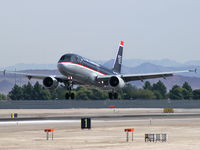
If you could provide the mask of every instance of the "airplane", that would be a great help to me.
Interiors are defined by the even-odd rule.
[[[118,99],[118,93],[115,93],[116,89],[123,88],[127,82],[133,81],[140,80],[142,81],[146,79],[160,78],[164,78],[171,76],[178,73],[191,72],[196,72],[196,70],[188,70],[169,72],[152,73],[144,74],[122,74],[121,72],[122,60],[124,43],[122,40],[119,45],[119,48],[113,65],[113,69],[109,69],[95,62],[76,54],[68,53],[62,56],[57,64],[58,71],[62,74],[60,75],[50,75],[32,74],[17,72],[8,71],[4,70],[4,76],[6,73],[13,74],[17,74],[22,75],[28,78],[29,80],[33,78],[35,79],[39,79],[43,80],[43,85],[45,89],[53,90],[57,88],[60,82],[64,84],[68,91],[65,96],[66,99],[75,99],[75,93],[71,92],[74,84],[82,85],[86,85],[90,87],[99,88],[105,90],[110,90],[109,94],[108,92],[109,99]]]

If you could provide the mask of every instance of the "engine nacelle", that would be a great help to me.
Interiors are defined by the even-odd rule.
[[[47,77],[43,79],[43,86],[47,89],[53,90],[57,88],[58,86],[58,81],[53,77]]]
[[[109,81],[110,85],[115,88],[123,88],[125,85],[125,83],[123,79],[117,76],[112,76]]]

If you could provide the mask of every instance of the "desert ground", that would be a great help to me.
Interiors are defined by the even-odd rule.
[[[185,116],[172,116],[169,113],[167,117],[158,116],[160,117],[152,116],[150,114],[163,114],[162,109],[140,109],[64,109],[58,110],[54,109],[48,110],[8,110],[10,109],[0,110],[0,114],[1,118],[5,118],[10,117],[10,113],[14,112],[19,114],[19,118],[24,117],[64,116],[68,115],[75,116],[94,116],[103,115],[107,116],[136,114],[139,117],[100,118],[92,118],[92,127],[89,131],[88,129],[82,130],[80,126],[80,119],[62,120],[53,120],[15,121],[17,120],[9,121],[0,121],[0,150],[9,150],[13,149],[18,150],[28,150],[26,149],[35,150],[77,150],[89,150],[106,149],[125,150],[130,149],[141,150],[145,149],[152,150],[170,150],[174,149],[181,150],[200,150],[200,115],[183,117]],[[166,133],[168,137],[167,142],[144,142],[144,133]],[[174,114],[200,114],[200,109],[176,109]],[[126,142],[126,134],[124,131],[125,128],[135,128],[133,141]],[[54,139],[46,140],[46,134],[43,130],[47,128],[54,128]],[[147,115],[147,117],[140,117],[140,114]]]

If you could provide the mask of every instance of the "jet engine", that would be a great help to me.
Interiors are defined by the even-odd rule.
[[[119,88],[123,88],[125,85],[125,83],[123,79],[117,76],[112,76],[109,81],[109,82],[112,87]]]
[[[43,84],[46,89],[54,90],[55,89],[58,87],[58,82],[56,78],[52,77],[47,77],[43,79]]]

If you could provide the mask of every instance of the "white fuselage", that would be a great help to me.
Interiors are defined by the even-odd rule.
[[[85,85],[91,85],[101,87],[103,86],[101,85],[97,82],[96,81],[96,77],[99,75],[103,75],[103,74],[97,71],[87,67],[80,64],[78,64],[70,62],[59,62],[57,65],[57,67],[60,73],[65,76],[67,77],[71,76],[75,82],[81,83]]]

